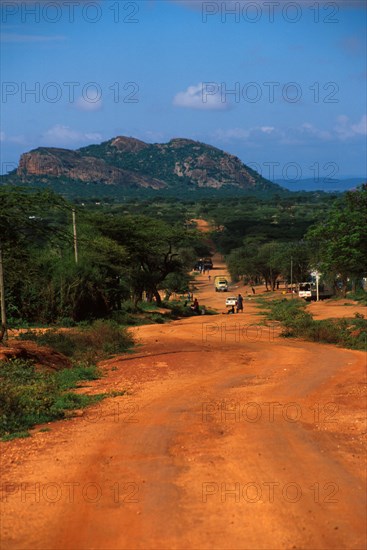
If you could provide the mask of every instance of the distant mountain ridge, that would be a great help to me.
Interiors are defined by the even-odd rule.
[[[12,183],[28,182],[37,178],[40,182],[58,181],[96,183],[134,188],[161,190],[186,187],[192,190],[205,188],[220,189],[228,186],[244,190],[273,190],[282,189],[276,184],[271,182],[246,165],[237,157],[212,146],[197,141],[180,138],[173,139],[167,143],[149,144],[135,138],[119,136],[108,141],[74,150],[48,147],[41,147],[21,155],[18,169],[4,180],[10,179]]]
[[[332,192],[343,192],[354,189],[367,182],[367,178],[359,177],[345,177],[347,178],[333,179],[322,179],[316,180],[312,178],[303,179],[296,181],[281,179],[273,180],[282,187],[291,191],[304,191],[313,192],[317,191]]]

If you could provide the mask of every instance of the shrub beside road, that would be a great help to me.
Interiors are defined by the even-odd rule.
[[[367,328],[367,321],[363,314],[356,313],[353,318],[314,320],[312,315],[306,309],[306,304],[301,300],[296,298],[292,300],[285,299],[279,300],[280,299],[270,301],[259,298],[258,303],[265,309],[267,318],[271,320],[281,321],[284,329],[281,335],[285,337],[296,337],[311,341],[335,344],[343,347],[360,350],[366,350]]]

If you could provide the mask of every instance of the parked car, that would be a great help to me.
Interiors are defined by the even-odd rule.
[[[238,305],[237,304],[237,298],[232,296],[227,298],[226,299],[226,307],[230,307]]]

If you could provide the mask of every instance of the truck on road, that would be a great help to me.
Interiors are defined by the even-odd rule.
[[[224,276],[216,276],[214,277],[214,281],[215,291],[217,292],[221,291],[226,292],[228,291],[228,281],[226,277]]]
[[[304,299],[307,301],[317,301],[317,290],[315,282],[305,282],[299,284],[298,295],[299,297]],[[330,298],[334,295],[334,291],[325,285],[321,283],[319,286],[319,300]]]
[[[204,257],[203,264],[205,269],[213,269],[213,263],[211,258],[210,257],[206,257],[205,259]]]
[[[194,269],[196,271],[208,270],[213,269],[213,263],[211,258],[209,257],[205,258],[201,258],[195,262],[193,270]]]

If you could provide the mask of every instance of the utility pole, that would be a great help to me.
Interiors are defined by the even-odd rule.
[[[316,274],[316,300],[318,303],[319,299],[319,278],[320,276],[318,272]]]
[[[290,272],[291,284],[291,288],[292,300],[293,298],[293,260],[291,256],[291,268]]]
[[[73,227],[74,245],[74,249],[75,263],[78,264],[78,248],[77,237],[76,218],[76,213],[74,207],[72,210]]]
[[[0,342],[7,339],[7,323],[5,303],[5,295],[4,282],[3,265],[2,248],[0,242],[0,291],[1,313],[1,321],[0,338]]]

